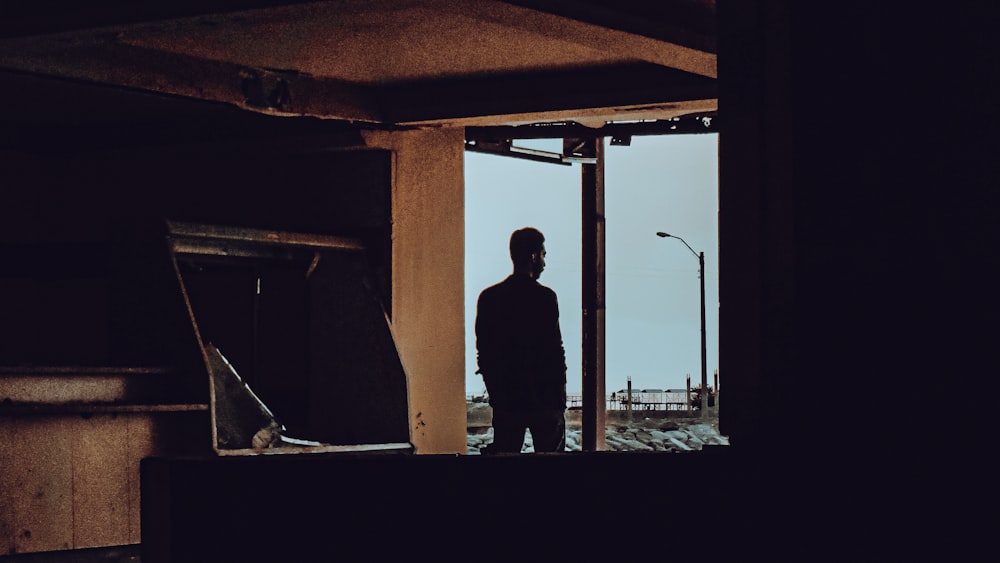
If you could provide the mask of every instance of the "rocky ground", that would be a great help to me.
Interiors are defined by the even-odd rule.
[[[728,445],[728,438],[718,432],[717,416],[704,417],[686,416],[682,413],[668,413],[652,411],[627,413],[609,411],[605,428],[607,451],[650,451],[677,452],[696,451],[707,445]],[[481,448],[492,441],[492,428],[488,427],[491,414],[488,405],[480,403],[469,403],[468,414],[467,454],[478,455]],[[580,411],[568,411],[567,416],[567,451],[581,451],[581,434]],[[534,452],[529,431],[521,453]]]

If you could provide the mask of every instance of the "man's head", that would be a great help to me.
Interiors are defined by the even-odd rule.
[[[510,238],[510,254],[515,273],[526,273],[536,280],[540,276],[545,267],[545,260],[544,235],[538,230],[531,227],[526,227],[513,232]]]

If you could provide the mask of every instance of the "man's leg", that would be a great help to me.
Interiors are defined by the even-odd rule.
[[[529,422],[529,426],[532,436],[535,452],[564,452],[566,447],[565,438],[565,414],[563,410],[547,410],[533,414]]]
[[[502,409],[494,409],[492,423],[494,434],[493,441],[489,448],[490,453],[520,453],[524,442],[527,423],[523,414]]]

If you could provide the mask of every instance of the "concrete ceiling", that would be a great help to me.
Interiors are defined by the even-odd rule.
[[[353,0],[306,2],[256,0],[152,1],[138,7],[123,0],[98,0],[98,9],[56,12],[43,0],[14,8],[0,25],[0,81],[4,122],[74,111],[79,118],[144,111],[126,98],[142,100],[176,98],[218,103],[259,113],[395,126],[514,125],[568,120],[594,126],[615,120],[658,119],[716,110],[714,0],[665,0],[652,9],[637,1]],[[97,88],[97,96],[82,93]]]

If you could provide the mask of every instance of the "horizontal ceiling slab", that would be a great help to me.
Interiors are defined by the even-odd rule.
[[[77,10],[55,15],[47,28],[42,12],[21,6],[11,17],[37,31],[51,31],[108,22],[110,27],[36,36],[18,35],[9,24],[0,24],[0,69],[66,78],[229,104],[261,113],[386,124],[516,123],[520,118],[549,119],[575,114],[594,121],[606,114],[635,117],[636,111],[620,115],[621,107],[665,118],[680,104],[699,102],[698,112],[715,103],[715,60],[713,31],[690,17],[692,5],[705,13],[706,2],[674,0],[677,22],[671,25],[668,11],[642,12],[635,3],[625,0],[621,11],[592,0],[578,3],[426,0],[345,0],[321,2],[210,0],[204,4],[184,1],[169,5],[153,2],[130,8],[113,1],[100,3],[96,12],[110,12],[102,19]],[[642,28],[643,17],[665,25]]]

